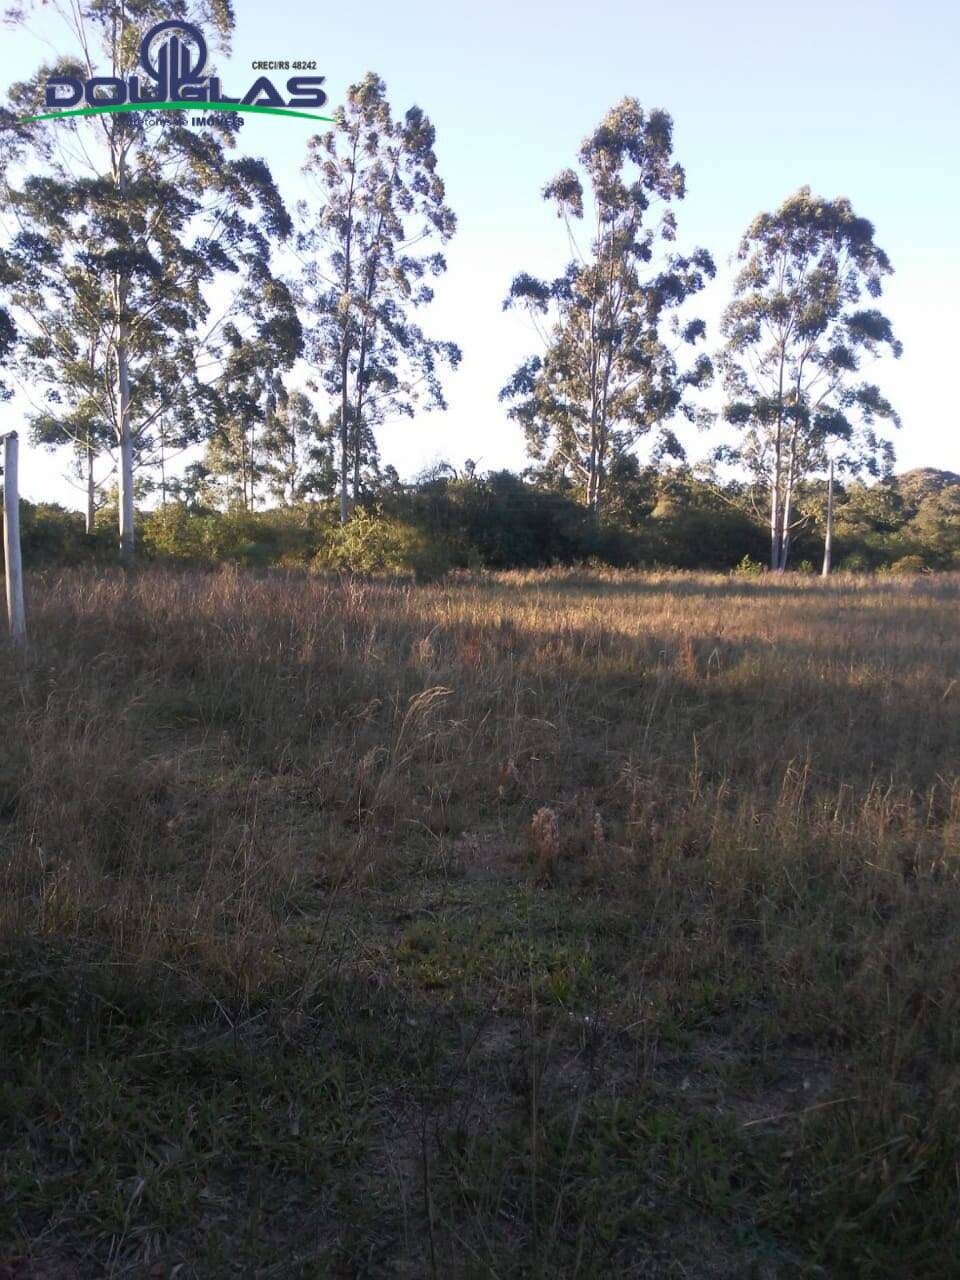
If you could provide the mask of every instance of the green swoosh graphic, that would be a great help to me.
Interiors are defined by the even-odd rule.
[[[63,110],[21,119],[18,123],[31,123],[63,118],[123,112],[154,110],[202,111],[211,110],[223,110],[294,117],[323,122],[335,122],[333,118],[290,109],[260,105],[225,102],[145,102],[141,103],[108,104],[101,106]]]

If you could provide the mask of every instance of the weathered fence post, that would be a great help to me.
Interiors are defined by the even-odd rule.
[[[26,641],[26,626],[24,602],[20,534],[18,477],[18,437],[15,431],[4,436],[3,479],[4,490],[3,503],[3,527],[7,608],[11,638],[16,645],[24,645]]]

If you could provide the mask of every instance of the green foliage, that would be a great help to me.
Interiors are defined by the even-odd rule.
[[[649,544],[642,560],[679,568],[707,568],[721,570],[733,568],[744,555],[763,557],[763,537],[755,518],[734,499],[699,479],[686,467],[659,473],[656,482],[656,501],[651,518],[641,530],[641,535]]]
[[[447,486],[449,517],[457,544],[474,552],[485,566],[497,568],[534,566],[554,563],[565,563],[598,550],[583,508],[566,495],[534,487],[507,471],[498,471],[481,478]]]
[[[925,572],[927,567],[922,557],[918,555],[913,554],[900,557],[890,565],[890,572],[894,574],[910,575]]]
[[[458,476],[445,468],[413,485],[390,484],[380,491],[378,507],[360,507],[340,533],[333,501],[298,503],[254,512],[238,507],[222,512],[178,501],[142,515],[138,528],[143,550],[151,559],[208,567],[223,563],[345,569],[360,573],[412,572],[430,578],[450,568],[530,568],[586,562],[752,572],[765,561],[767,530],[735,491],[705,483],[686,469],[648,473],[636,481],[637,506],[622,502],[616,515],[595,524],[586,508],[567,492],[535,483],[507,471]],[[853,571],[877,571],[896,566],[899,572],[960,568],[960,484],[948,479],[928,485],[924,496],[904,499],[897,479],[870,487],[858,483],[837,494],[834,545],[836,566]],[[85,536],[82,516],[51,504],[22,503],[23,556],[28,567],[73,563],[108,555],[117,508],[112,500],[97,513],[94,537]],[[801,571],[818,567],[822,553],[821,495],[813,493],[805,506],[810,520],[794,539]]]
[[[754,559],[749,555],[744,555],[732,572],[737,576],[754,577],[762,575],[765,572],[763,564],[759,561]]]
[[[457,367],[461,353],[454,343],[429,338],[413,320],[411,314],[434,298],[429,281],[447,270],[441,250],[456,230],[456,217],[446,202],[445,186],[437,170],[434,125],[419,107],[411,106],[401,119],[394,119],[383,79],[370,73],[347,89],[345,104],[335,110],[335,127],[311,139],[305,171],[315,184],[316,204],[305,203],[298,246],[304,262],[302,296],[311,321],[306,354],[337,406],[342,497],[344,504],[351,471],[354,502],[360,497],[364,468],[376,471],[377,445],[373,430],[386,414],[411,416],[415,408],[446,408],[438,369],[444,363]]]
[[[359,574],[400,574],[413,572],[419,577],[430,578],[441,575],[450,564],[441,544],[431,540],[416,526],[384,514],[379,508],[374,510],[357,509],[346,524],[336,526],[311,563],[315,571],[344,570]]]
[[[904,538],[923,550],[932,565],[943,569],[960,568],[960,482],[930,493],[919,501],[915,514],[903,530]]]
[[[253,513],[240,509],[227,512],[195,511],[178,502],[144,516],[141,527],[141,539],[144,550],[150,558],[200,566],[235,563],[252,567],[306,567],[333,528],[333,514],[329,508],[309,505]]]
[[[546,351],[523,362],[501,393],[500,399],[512,401],[511,416],[523,426],[530,455],[571,482],[596,518],[601,511],[608,474],[638,438],[660,427],[659,453],[679,454],[680,444],[665,425],[674,414],[694,415],[684,396],[689,387],[703,385],[713,374],[709,359],[702,354],[686,372],[678,367],[676,348],[697,343],[706,333],[702,320],[678,321],[675,309],[702,289],[715,270],[711,256],[702,248],[684,256],[673,251],[677,220],[669,204],[685,195],[685,175],[672,156],[673,121],[664,110],[645,112],[634,98],[623,98],[582,144],[578,157],[587,182],[567,168],[543,189],[543,198],[553,202],[575,256],[560,276],[549,282],[523,273],[516,276],[503,307],[524,306],[544,332]],[[575,224],[585,221],[597,230],[588,247],[577,244]],[[652,225],[651,213],[660,204],[659,221]]]
[[[269,491],[274,500],[291,506],[306,499],[328,497],[334,493],[336,485],[332,428],[330,424],[323,425],[309,398],[301,391],[288,392],[279,382],[275,402],[269,405],[260,445],[264,455],[263,468]]]
[[[159,426],[168,415],[167,451],[205,439],[215,425],[261,415],[265,380],[298,357],[303,338],[290,289],[272,273],[271,248],[293,228],[264,160],[230,157],[243,121],[229,113],[206,116],[203,128],[193,129],[185,112],[121,114],[2,131],[0,207],[16,230],[6,247],[0,274],[21,337],[16,356],[21,374],[36,390],[33,436],[45,445],[67,444],[79,451],[86,474],[108,449],[118,449],[124,500],[119,507],[124,558],[133,554],[130,505],[134,470],[149,471],[160,462]],[[131,7],[95,4],[62,16],[73,61],[86,65],[85,74],[125,75],[134,70],[141,36],[155,22],[170,16],[169,6],[149,0]],[[10,110],[20,117],[42,109],[48,67],[40,67],[30,80],[10,87]],[[208,26],[209,6],[189,3],[178,6],[178,16]],[[216,288],[232,276],[228,313],[213,310]],[[234,22],[231,8],[218,5],[217,27],[227,40]]]
[[[893,272],[886,254],[875,244],[873,224],[855,214],[848,199],[823,200],[804,186],[774,212],[758,215],[743,237],[737,256],[743,264],[721,326],[725,344],[722,361],[727,401],[723,416],[742,433],[738,446],[718,449],[716,458],[747,467],[771,508],[771,568],[782,569],[787,563],[800,487],[807,475],[824,469],[832,455],[840,472],[879,475],[892,467],[893,447],[874,430],[879,421],[900,426],[896,412],[874,384],[859,380],[864,358],[874,359],[887,348],[898,358],[902,350],[888,319],[874,307],[861,304],[880,297],[883,278]]]
[[[866,570],[888,568],[905,558],[929,569],[950,570],[960,567],[960,478],[953,473],[928,468],[915,470],[871,486],[855,483],[840,491],[835,514],[836,542],[844,568]]]
[[[861,573],[868,572],[875,567],[875,562],[865,552],[851,552],[840,561],[840,567],[843,571],[853,573]]]
[[[897,477],[896,486],[902,509],[910,519],[916,516],[925,500],[942,493],[948,489],[960,489],[960,474],[949,471],[932,468],[917,468],[901,474]]]
[[[6,307],[0,306],[0,369],[4,366],[16,347],[17,334],[16,327]],[[5,255],[0,251],[0,286],[6,283],[6,274]],[[0,379],[0,400],[9,399],[11,392],[4,382]]]
[[[69,511],[58,505],[46,503],[36,504],[20,499],[21,546],[23,562],[26,568],[74,565],[105,554],[114,541],[99,534],[89,538],[85,531],[84,518],[80,513]]]

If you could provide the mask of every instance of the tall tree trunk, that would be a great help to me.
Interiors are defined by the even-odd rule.
[[[590,449],[588,463],[586,498],[588,511],[595,526],[598,522],[599,492],[599,460],[598,435],[596,421],[596,411],[595,407],[591,410]]]
[[[240,470],[241,498],[240,509],[244,511],[248,510],[247,483],[247,449],[246,432],[241,423],[240,428]]]
[[[96,510],[96,492],[94,474],[94,456],[91,439],[88,432],[86,443],[85,467],[86,471],[86,504],[85,529],[87,536],[93,536]]]
[[[360,338],[357,370],[355,426],[353,445],[353,496],[354,506],[359,501],[362,445],[362,424],[364,379],[367,349],[367,328],[365,319]]]
[[[133,454],[130,415],[129,369],[125,338],[123,334],[124,324],[121,319],[117,351],[120,413],[119,519],[120,551],[121,560],[126,565],[132,564],[135,552],[133,487]],[[120,305],[121,313],[125,304],[125,285],[120,290],[121,301]]]
[[[252,512],[255,508],[255,446],[256,442],[255,437],[255,421],[251,419],[249,450],[249,462],[248,466],[249,488],[249,510]]]
[[[790,541],[790,527],[795,471],[796,427],[791,437],[786,487],[783,503],[782,516],[782,530],[780,540],[780,554],[778,568],[781,573],[786,570]]]
[[[586,494],[587,506],[591,521],[595,526],[598,522],[598,476],[595,456],[595,452],[591,450]]]
[[[165,469],[165,441],[164,418],[161,414],[159,423],[160,433],[160,458],[161,480],[161,497],[162,509],[165,511],[167,503],[167,495]]]
[[[599,526],[604,493],[606,444],[605,433],[605,428],[601,426],[598,440],[594,465],[594,498],[592,506],[592,519],[595,530]]]
[[[781,568],[781,556],[782,552],[780,503],[782,476],[783,401],[784,365],[785,355],[781,345],[777,411],[777,423],[774,456],[774,468],[771,491],[770,534],[770,570],[776,572]]]
[[[349,518],[349,500],[348,489],[349,467],[348,397],[347,377],[348,367],[347,345],[345,338],[341,363],[341,377],[340,434],[340,524],[345,525]]]
[[[780,523],[779,496],[780,478],[778,473],[779,469],[779,458],[772,483],[771,492],[770,530],[770,570],[776,572],[780,566]]]
[[[791,534],[792,500],[796,481],[798,448],[801,426],[802,378],[805,356],[801,355],[797,368],[796,381],[794,393],[793,420],[789,446],[789,465],[782,523],[783,530],[781,544],[780,571],[785,571],[788,558]]]
[[[341,389],[340,420],[340,518],[342,526],[348,522],[350,513],[348,488],[349,470],[349,433],[348,429],[349,401],[348,379],[350,343],[351,337],[349,311],[345,315],[340,357]],[[354,131],[350,186],[348,201],[349,211],[345,241],[343,284],[341,303],[346,302],[348,307],[352,281],[352,248],[354,224],[353,200],[356,175],[356,160],[359,141],[359,123]]]
[[[831,570],[832,556],[833,512],[834,484],[834,462],[831,458],[829,471],[827,505],[826,526],[822,572],[823,577],[829,576]]]
[[[608,427],[609,386],[613,359],[612,347],[608,345],[607,349],[601,386],[597,433],[595,501],[594,519],[595,525],[599,525],[601,509],[604,498],[604,490],[606,475],[606,460],[609,446]]]
[[[86,432],[85,447],[86,510],[85,517],[85,530],[88,537],[93,535],[96,511],[96,489],[94,475],[94,454],[92,434],[89,425]],[[91,343],[89,356],[91,384],[95,383],[96,375],[95,359],[96,351],[96,338]]]
[[[357,395],[353,436],[353,457],[352,461],[353,471],[352,484],[353,504],[355,508],[358,503],[360,495],[362,443],[363,379],[363,371],[365,360],[365,352],[361,341],[360,357],[358,362]]]
[[[121,561],[128,566],[134,562],[135,546],[133,488],[133,448],[130,418],[130,391],[126,323],[127,279],[118,273],[115,277],[115,291],[117,334],[117,351],[120,465],[119,470],[119,532]],[[117,178],[121,204],[125,195],[126,186],[125,157],[121,149],[117,162]]]
[[[355,436],[355,444],[353,462],[353,478],[352,483],[353,501],[355,507],[358,502],[360,494],[361,452],[360,435],[360,425],[358,421]]]
[[[11,431],[4,437],[3,460],[4,481],[3,504],[3,538],[6,596],[10,635],[14,645],[21,646],[26,645],[26,624],[24,604],[21,553],[20,518],[18,479],[18,454],[19,444],[17,431]]]

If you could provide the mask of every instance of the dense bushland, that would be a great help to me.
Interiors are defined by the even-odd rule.
[[[610,513],[599,526],[573,497],[504,471],[476,477],[435,474],[411,485],[385,484],[374,491],[351,523],[340,528],[334,503],[311,502],[259,511],[212,509],[197,503],[172,503],[140,516],[140,543],[149,559],[199,566],[231,562],[253,567],[343,568],[363,573],[410,571],[429,577],[453,568],[532,568],[594,560],[611,565],[723,570],[764,560],[768,535],[762,520],[738,486],[719,487],[683,470],[659,472],[632,470],[611,486]],[[960,567],[960,477],[949,472],[919,469],[871,486],[856,483],[837,490],[834,563],[849,570],[939,571]],[[84,535],[82,516],[50,504],[25,504],[23,518],[24,559],[33,568],[112,559],[114,511],[105,509],[93,536]],[[794,566],[819,570],[823,552],[824,493],[815,491],[806,498],[806,521],[793,535]]]

